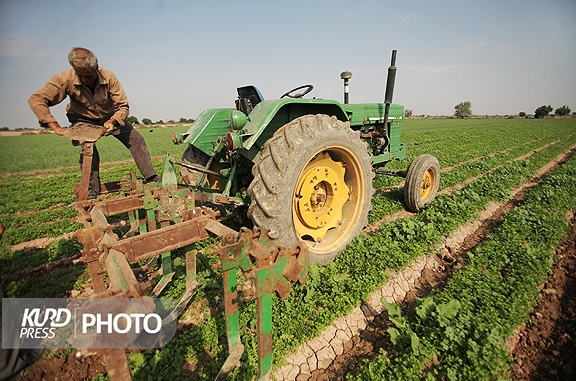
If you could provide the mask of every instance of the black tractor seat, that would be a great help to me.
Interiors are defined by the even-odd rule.
[[[248,116],[249,114],[257,104],[264,100],[263,96],[257,88],[251,85],[237,88],[238,95],[238,99],[236,101],[236,108],[243,113]]]

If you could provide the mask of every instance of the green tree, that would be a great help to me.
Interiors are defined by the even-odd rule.
[[[548,115],[553,109],[550,105],[546,106],[545,105],[538,107],[535,111],[534,119],[542,118]]]
[[[561,107],[556,109],[555,111],[555,115],[560,116],[565,116],[570,114],[571,110],[569,107],[564,105],[564,106]]]
[[[406,109],[404,115],[406,117],[411,117],[413,113],[411,109]]]
[[[455,111],[454,116],[462,118],[472,117],[471,102],[469,101],[464,101],[455,106]]]
[[[144,125],[148,125],[152,124],[152,120],[148,118],[144,118],[143,117],[142,122]]]
[[[126,119],[126,121],[132,124],[140,124],[138,120],[135,116],[128,116]]]
[[[525,116],[526,118],[526,113],[525,112],[521,112],[520,111],[519,116],[524,118]]]

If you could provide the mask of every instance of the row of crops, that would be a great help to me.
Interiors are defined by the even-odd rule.
[[[534,307],[538,299],[539,287],[549,275],[554,258],[554,251],[570,227],[566,219],[567,212],[576,208],[576,199],[573,195],[573,188],[576,184],[576,157],[572,156],[570,160],[542,180],[537,188],[529,192],[523,204],[508,214],[502,224],[489,238],[468,255],[469,262],[464,269],[448,279],[443,290],[418,301],[414,315],[405,316],[396,305],[387,304],[389,320],[394,324],[388,331],[394,346],[394,351],[364,365],[354,380],[419,380],[423,379],[468,380],[506,379],[513,362],[504,343],[522,323],[526,321],[528,312]]]
[[[274,357],[277,362],[332,323],[337,318],[347,314],[389,279],[391,269],[399,271],[420,256],[432,254],[441,242],[462,224],[474,218],[491,201],[506,201],[513,189],[530,180],[540,168],[576,144],[576,123],[573,119],[547,120],[406,120],[403,132],[410,160],[423,153],[435,154],[443,168],[440,197],[420,214],[384,223],[383,218],[404,208],[399,178],[377,177],[369,221],[377,227],[371,234],[360,235],[331,265],[311,268],[307,284],[294,286],[288,300],[274,300]],[[359,379],[408,378],[489,379],[505,376],[510,363],[503,342],[523,320],[535,301],[538,286],[547,275],[552,259],[552,252],[567,230],[566,211],[575,209],[574,198],[569,196],[576,177],[576,159],[572,158],[542,180],[522,205],[514,210],[488,240],[469,254],[469,264],[447,281],[446,287],[419,302],[416,313],[408,316],[393,305],[388,305],[388,315],[394,326],[389,333],[396,350],[365,365],[355,377]],[[36,168],[27,167],[25,173],[0,167],[0,219],[8,228],[1,243],[0,262],[3,277],[12,279],[7,288],[11,297],[58,297],[81,287],[87,280],[86,269],[80,265],[58,268],[48,273],[32,277],[14,277],[27,269],[75,255],[81,247],[72,240],[59,240],[44,249],[11,252],[10,246],[42,237],[57,237],[80,228],[75,222],[70,191],[80,177],[76,167],[32,173]],[[223,312],[221,304],[221,275],[210,266],[217,260],[209,251],[215,241],[206,241],[199,247],[198,274],[202,286],[192,303],[196,317],[183,316],[192,322],[164,349],[130,354],[134,379],[171,379],[180,378],[213,379],[227,356]],[[242,365],[231,377],[235,379],[249,379],[257,373],[255,304],[248,304],[241,312],[244,342],[247,346]],[[185,290],[183,257],[175,253],[175,279],[166,291],[167,296],[179,298]],[[118,179],[133,167],[129,160],[126,164],[104,167],[102,172],[103,181]],[[1,137],[0,148],[12,143]],[[18,138],[41,139],[45,136],[30,136]],[[402,169],[407,164],[398,162],[393,165]]]

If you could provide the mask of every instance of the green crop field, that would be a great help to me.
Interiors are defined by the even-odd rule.
[[[56,169],[74,167],[78,167],[79,156],[81,151],[81,147],[73,147],[70,140],[53,134],[41,134],[37,135],[5,136],[0,137],[0,174]],[[139,132],[145,137],[151,156],[162,156],[168,152],[178,156],[182,154],[184,146],[174,146],[170,137],[172,132],[185,132],[189,126],[179,126],[171,128],[138,128]],[[98,140],[98,145],[102,162],[114,162],[132,159],[129,152],[117,139],[110,136]]]
[[[572,154],[576,145],[576,119],[449,119],[417,120],[404,120],[402,140],[407,148],[407,161],[391,163],[393,168],[404,168],[418,155],[428,153],[438,157],[442,170],[439,196],[419,214],[386,219],[404,210],[400,177],[377,176],[374,181],[375,192],[369,217],[370,233],[362,234],[328,266],[311,266],[308,283],[294,286],[288,299],[274,299],[274,358],[277,367],[302,344],[317,336],[337,319],[350,313],[391,278],[391,270],[400,272],[419,258],[437,253],[444,240],[464,224],[475,219],[490,203],[503,203],[510,200],[512,191],[534,180],[537,172],[560,155],[567,154],[565,160],[535,181],[520,204],[514,206],[484,240],[466,254],[466,265],[452,274],[440,288],[431,291],[417,301],[412,314],[384,301],[390,325],[386,335],[394,349],[363,364],[347,378],[357,380],[407,379],[478,380],[508,379],[512,361],[504,342],[526,320],[530,310],[535,306],[540,285],[549,277],[556,250],[570,229],[566,214],[576,209],[576,157]],[[73,258],[81,248],[74,240],[61,237],[82,227],[75,219],[73,187],[81,179],[78,164],[79,147],[73,147],[65,138],[49,135],[0,137],[0,220],[8,228],[0,244],[0,268],[9,297],[64,297],[90,280],[85,265],[68,263],[49,271],[29,271],[49,263]],[[130,353],[133,378],[137,380],[214,379],[227,356],[222,299],[222,274],[211,266],[218,259],[209,252],[216,242],[211,239],[198,245],[198,275],[201,287],[191,302],[197,315],[166,348]],[[101,158],[102,181],[117,180],[136,168],[127,150],[109,136],[98,142]],[[230,379],[252,379],[257,373],[255,303],[248,303],[241,311],[242,340],[247,346],[241,366],[233,372]],[[147,142],[156,167],[160,170],[163,155],[168,153],[179,159],[185,147],[173,145],[170,140],[171,129],[141,130]],[[179,298],[185,291],[183,256],[176,251],[173,258],[176,275],[165,291],[168,296]],[[14,250],[15,245],[46,237],[58,238],[44,248]]]

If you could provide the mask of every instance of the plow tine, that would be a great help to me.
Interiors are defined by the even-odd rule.
[[[130,296],[139,296],[138,283],[130,266],[123,253],[115,250],[111,250],[105,260],[106,268],[108,271],[112,292],[120,294],[121,293],[125,293]]]
[[[234,236],[234,237],[239,233],[234,230],[230,228],[215,220],[209,220],[204,228],[208,231],[220,237],[229,236]]]
[[[82,174],[80,183],[75,190],[76,191],[77,201],[83,201],[87,200],[88,196],[90,176],[91,169],[93,158],[93,152],[94,142],[86,142],[82,144],[82,163],[81,172]]]
[[[151,293],[150,296],[154,298],[158,297],[164,288],[169,284],[172,279],[174,272],[170,273],[162,276],[161,280],[159,282]]]
[[[174,275],[174,273],[172,270],[171,257],[169,252],[162,254],[162,265],[163,275],[160,281],[156,286],[152,292],[150,297],[158,297],[161,292],[172,279]]]
[[[195,294],[199,283],[195,282],[191,287],[189,287],[179,302],[173,310],[167,317],[163,319],[163,324],[168,324],[177,319],[186,307],[194,294]]]
[[[302,244],[297,245],[291,249],[270,247],[270,240],[266,231],[257,229],[252,232],[243,228],[240,233],[224,235],[218,252],[223,272],[224,300],[229,356],[215,380],[224,380],[233,368],[240,365],[240,359],[244,348],[240,341],[240,333],[238,303],[239,297],[238,293],[237,276],[240,270],[255,282],[257,301],[258,369],[258,380],[264,381],[269,379],[272,367],[272,343],[273,339],[272,330],[272,296],[275,292],[283,299],[289,296],[290,284],[296,282],[305,283],[307,276],[309,261],[307,247]]]
[[[272,369],[272,343],[273,339],[272,334],[272,294],[267,294],[257,298],[258,349],[259,365],[259,380],[263,381],[268,380]]]
[[[240,359],[244,351],[244,346],[240,342],[231,350],[229,355],[214,381],[222,381],[227,379],[229,374],[234,370],[234,368],[240,365]]]
[[[194,248],[186,252],[186,288],[188,289],[193,286],[196,287],[198,283],[196,280],[196,265],[197,251]]]

